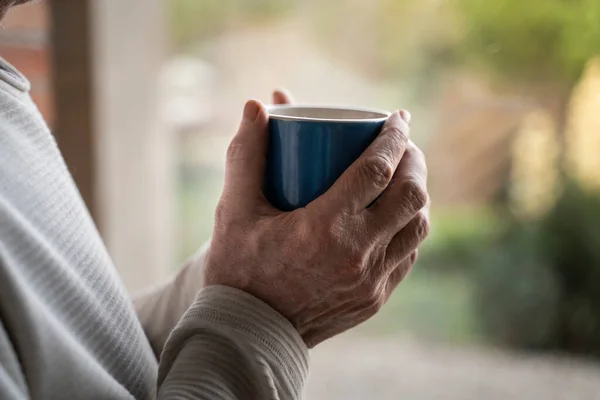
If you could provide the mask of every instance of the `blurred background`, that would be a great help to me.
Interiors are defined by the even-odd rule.
[[[222,188],[225,148],[235,132],[245,99],[257,98],[269,103],[272,89],[286,86],[300,103],[332,103],[389,109],[408,108],[413,115],[412,136],[428,157],[433,205],[432,235],[421,251],[417,266],[376,319],[321,346],[312,353],[313,366],[306,399],[600,399],[600,0],[127,0],[53,0],[16,7],[7,17],[0,32],[0,55],[21,69],[32,81],[32,95],[48,121],[128,288],[135,292],[171,273],[211,235],[214,209]]]

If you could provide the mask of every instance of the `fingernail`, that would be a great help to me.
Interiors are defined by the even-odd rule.
[[[397,121],[399,122],[400,118],[401,120],[402,118],[399,111],[394,111],[388,118],[388,123],[393,123]]]
[[[400,113],[400,115],[402,118],[406,123],[410,123],[411,119],[411,114],[406,110],[402,110],[398,112]]]
[[[260,106],[257,101],[253,100],[249,100],[246,104],[244,108],[243,115],[243,119],[244,121],[253,122],[255,121],[260,111]]]

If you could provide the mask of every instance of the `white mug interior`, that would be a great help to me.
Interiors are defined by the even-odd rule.
[[[269,105],[267,108],[270,118],[285,120],[306,120],[340,122],[375,122],[385,120],[391,115],[386,111],[362,108],[347,107],[327,106]]]

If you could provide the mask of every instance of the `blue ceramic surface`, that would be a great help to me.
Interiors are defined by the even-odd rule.
[[[384,111],[313,107],[272,106],[269,109],[269,142],[264,192],[268,200],[275,206],[284,211],[288,211],[305,206],[328,190],[341,175],[361,154],[377,136],[389,114]]]

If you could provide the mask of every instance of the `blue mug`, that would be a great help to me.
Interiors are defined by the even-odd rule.
[[[289,211],[306,206],[313,200],[325,193],[351,164],[355,161],[377,136],[391,113],[384,111],[354,108],[280,105],[268,106],[269,118],[269,139],[264,191],[266,198],[276,207],[283,211]]]

